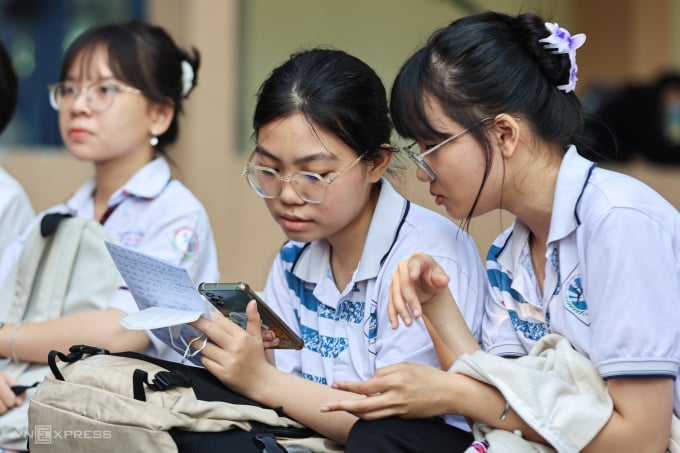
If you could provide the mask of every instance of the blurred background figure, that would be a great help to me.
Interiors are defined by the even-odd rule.
[[[21,185],[0,166],[0,256],[8,243],[15,239],[18,235],[28,224],[34,216],[34,211],[27,195]],[[0,134],[5,130],[13,115],[17,104],[18,80],[10,57],[3,44],[0,42]]]
[[[663,72],[651,83],[640,83],[619,85],[601,84],[592,87],[583,95],[584,107],[590,114],[586,122],[586,130],[592,143],[594,153],[590,157],[596,160],[605,161],[627,162],[641,156],[651,162],[670,164],[680,164],[680,72]]]

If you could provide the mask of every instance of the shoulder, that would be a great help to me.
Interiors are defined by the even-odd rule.
[[[154,199],[149,199],[147,203],[150,217],[155,217],[159,216],[164,218],[171,217],[193,216],[198,217],[207,217],[207,213],[203,204],[184,184],[174,179],[169,181],[167,187],[162,191]],[[141,200],[143,202],[148,200]]]
[[[604,169],[596,168],[590,178],[577,205],[577,214],[581,222],[594,222],[614,214],[618,219],[621,215],[626,218],[646,218],[655,222],[677,225],[680,220],[678,210],[659,194],[646,184],[639,180],[624,174]]]
[[[0,193],[4,196],[9,193],[13,195],[15,194],[24,193],[23,187],[8,173],[0,166],[0,185],[1,191]]]
[[[422,247],[432,250],[445,250],[450,247],[455,248],[459,248],[462,246],[468,246],[476,248],[476,244],[470,235],[462,229],[452,220],[445,216],[423,206],[411,202],[409,211],[405,218],[405,225],[402,231],[405,238],[418,241]]]

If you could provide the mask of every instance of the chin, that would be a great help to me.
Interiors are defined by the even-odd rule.
[[[89,153],[76,150],[69,148],[69,154],[77,160],[79,161],[88,162],[94,162],[98,159],[97,158]]]

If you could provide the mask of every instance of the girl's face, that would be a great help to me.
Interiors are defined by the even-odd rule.
[[[369,198],[373,184],[380,179],[383,171],[360,162],[350,166],[358,157],[357,153],[335,135],[319,127],[313,129],[307,119],[300,112],[287,117],[275,120],[261,127],[258,133],[258,143],[251,165],[273,168],[283,177],[288,177],[299,171],[318,173],[325,179],[342,171],[341,175],[327,186],[326,195],[322,202],[317,204],[306,202],[294,191],[291,182],[283,182],[280,196],[264,200],[271,214],[289,239],[306,242],[327,238],[332,242],[335,236],[352,231],[353,225],[366,224],[362,220],[370,219]]]
[[[149,161],[153,155],[153,149],[150,144],[151,131],[158,127],[156,123],[158,113],[140,92],[120,90],[114,94],[112,104],[104,111],[94,111],[87,102],[87,94],[82,90],[94,82],[105,81],[113,86],[125,84],[115,79],[109,66],[106,49],[100,46],[90,53],[86,51],[76,58],[68,71],[65,82],[74,83],[80,90],[72,103],[63,106],[59,112],[59,125],[62,138],[66,147],[78,159],[98,164],[116,161],[136,160],[141,159]],[[157,129],[156,135],[165,131]]]
[[[430,191],[437,205],[443,206],[451,218],[464,219],[472,207],[482,182],[486,163],[485,151],[470,132],[466,132],[423,158],[436,174],[436,178],[433,182],[422,169],[418,168],[416,174],[419,180],[430,183]],[[500,164],[502,159],[496,154],[491,169],[474,212],[475,217],[497,208],[500,197],[500,183],[502,179]],[[427,97],[424,104],[427,121],[435,128],[453,135],[465,128],[448,117],[438,101],[432,97]],[[440,143],[438,142],[419,142],[421,153]]]

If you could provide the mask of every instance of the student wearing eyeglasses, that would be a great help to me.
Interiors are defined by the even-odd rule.
[[[93,164],[94,176],[83,184],[67,201],[44,212],[35,222],[39,222],[48,213],[65,213],[96,220],[122,245],[185,266],[195,281],[217,281],[219,277],[216,251],[209,219],[203,205],[181,182],[172,177],[166,154],[179,135],[179,115],[183,110],[185,99],[194,87],[199,66],[199,51],[188,52],[178,47],[164,29],[144,22],[131,22],[96,25],[77,37],[66,51],[59,81],[49,87],[49,101],[58,114],[60,131],[66,148],[75,158]],[[112,296],[105,309],[83,311],[42,322],[13,322],[0,318],[0,355],[22,363],[46,363],[49,350],[67,351],[72,344],[89,344],[115,351],[127,350],[138,351],[170,360],[178,360],[182,357],[146,331],[132,331],[124,328],[119,320],[138,309],[127,288],[120,288]],[[4,280],[21,255],[29,227],[24,234],[9,246],[0,267],[0,282]]]
[[[488,11],[459,19],[436,31],[402,66],[392,88],[391,111],[398,132],[420,143],[417,175],[452,218],[465,219],[503,208],[516,219],[491,245],[486,258],[491,297],[484,313],[482,352],[474,337],[465,334],[464,325],[446,283],[451,274],[424,252],[403,261],[394,277],[390,307],[393,326],[409,324],[423,316],[431,321],[433,340],[440,339],[442,365],[452,368],[447,372],[416,364],[401,364],[380,370],[372,380],[337,383],[338,388],[367,395],[365,399],[329,402],[322,409],[348,411],[363,418],[354,427],[351,438],[358,441],[345,451],[462,451],[441,443],[434,449],[432,436],[409,427],[409,419],[448,411],[463,415],[475,425],[476,441],[464,452],[650,452],[677,451],[680,440],[680,309],[680,216],[677,209],[641,181],[599,167],[581,155],[583,111],[575,91],[577,77],[576,51],[587,39],[529,12],[514,16]],[[387,425],[381,419],[393,414],[403,423]],[[390,428],[377,436],[376,425]]]
[[[201,319],[195,324],[213,340],[202,352],[204,365],[228,386],[271,407],[282,407],[285,414],[343,445],[356,418],[348,413],[323,414],[318,410],[322,402],[348,395],[330,387],[337,380],[363,380],[371,377],[377,368],[407,360],[437,366],[437,356],[422,320],[410,328],[392,329],[386,313],[391,277],[399,261],[420,250],[426,250],[452,275],[450,286],[471,331],[479,335],[486,290],[484,269],[473,239],[446,218],[404,199],[387,179],[396,150],[390,144],[392,130],[384,86],[373,70],[360,60],[339,50],[315,49],[299,52],[272,72],[259,91],[253,121],[255,148],[242,172],[248,185],[263,199],[272,217],[289,239],[280,250],[269,273],[264,293],[265,300],[306,342],[303,350],[275,350],[275,366],[266,361],[254,302],[247,308],[250,335],[224,318],[212,323]],[[462,444],[471,442],[470,430],[460,417],[441,417],[432,422],[440,429],[450,425]]]

